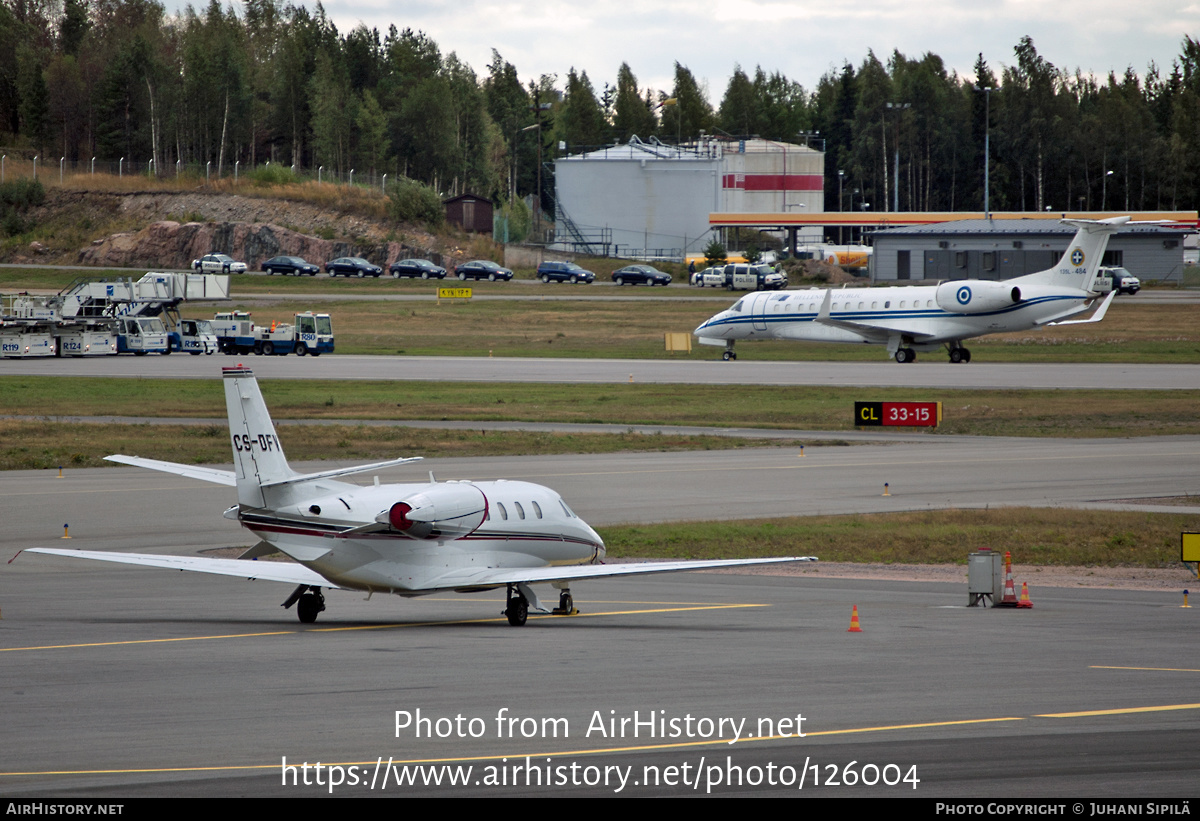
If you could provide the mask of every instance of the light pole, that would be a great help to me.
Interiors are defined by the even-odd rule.
[[[844,170],[838,169],[839,191],[838,211],[840,214],[843,210],[843,196]],[[839,224],[839,244],[843,244],[843,226]]]
[[[990,87],[973,86],[974,90],[985,94],[985,167],[984,194],[984,205],[985,219],[990,220],[989,182],[990,160],[990,94],[994,88]]]
[[[1107,211],[1107,179],[1115,173],[1111,170],[1106,170],[1103,175],[1102,198],[1102,211]]]
[[[899,212],[899,131],[900,119],[897,115],[896,124],[896,137],[894,141],[894,153],[895,159],[894,164],[893,187],[894,191],[892,212]],[[885,107],[890,110],[900,111],[911,108],[911,103],[895,104],[888,102]],[[885,192],[885,209],[886,207],[886,190]]]

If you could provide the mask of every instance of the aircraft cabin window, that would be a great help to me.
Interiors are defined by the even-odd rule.
[[[890,301],[885,301],[884,304],[884,308],[886,309],[890,309]]]
[[[531,502],[531,503],[536,516],[539,520],[543,518],[543,514],[541,508],[536,501]]]
[[[873,309],[877,309],[878,305],[877,301],[873,301],[871,304],[871,308]]]
[[[905,301],[903,300],[901,300],[899,304],[899,308],[905,308]]]
[[[520,503],[514,501],[513,503],[519,519],[524,520],[525,518],[524,510]]]
[[[507,520],[508,518],[507,511],[502,503],[497,502],[496,505],[499,511],[502,520]]]

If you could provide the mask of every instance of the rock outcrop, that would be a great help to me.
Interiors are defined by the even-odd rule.
[[[385,268],[393,261],[410,256],[423,256],[441,265],[441,255],[396,242],[360,243],[326,240],[300,233],[277,225],[264,223],[192,222],[158,221],[139,231],[114,234],[97,241],[79,253],[79,264],[102,267],[132,267],[173,270],[190,268],[192,261],[208,253],[223,253],[246,263],[249,270],[258,270],[261,263],[274,256],[284,255],[299,256],[318,265],[341,256],[359,256]]]

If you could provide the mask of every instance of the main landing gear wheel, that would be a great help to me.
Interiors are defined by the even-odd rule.
[[[510,588],[506,609],[504,613],[507,617],[508,621],[511,626],[522,626],[526,623],[528,615],[528,601],[523,594],[514,588]]]
[[[318,588],[311,588],[299,596],[297,603],[297,615],[301,623],[310,624],[316,621],[319,613],[325,610],[324,596]]]
[[[899,363],[907,363],[914,362],[916,358],[915,352],[909,348],[899,348],[895,354],[895,361]]]
[[[563,590],[560,594],[559,606],[552,612],[556,615],[573,615],[577,613],[574,607],[573,598],[569,590]]]
[[[960,348],[951,348],[949,352],[949,359],[951,363],[969,363],[971,360],[971,355],[969,349],[958,347]]]
[[[723,360],[726,361],[736,360],[737,356],[736,352],[727,350],[723,354]]]

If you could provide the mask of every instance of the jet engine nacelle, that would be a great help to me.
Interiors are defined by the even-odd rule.
[[[974,280],[945,282],[938,286],[936,293],[936,301],[940,309],[950,312],[972,314],[1000,310],[1022,302],[1021,288],[1001,282]]]
[[[486,497],[480,489],[469,483],[446,483],[435,485],[406,497],[375,517],[376,521],[415,538],[432,540],[463,537],[477,530],[487,516],[488,505]]]

